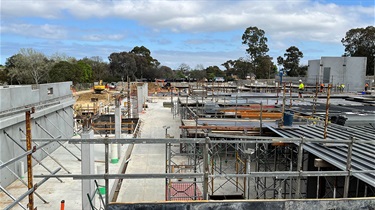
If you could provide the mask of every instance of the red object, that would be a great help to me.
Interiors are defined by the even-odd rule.
[[[60,210],[64,210],[65,206],[65,201],[63,200],[62,199],[61,204]]]
[[[187,183],[177,182],[175,183],[171,183],[169,187],[171,188],[169,189],[167,189],[168,194],[171,199],[171,201],[184,200],[202,200],[202,194],[197,185],[196,187],[194,185],[194,183]],[[196,188],[196,192],[194,196],[194,188],[195,188]],[[195,197],[196,195],[196,199]]]

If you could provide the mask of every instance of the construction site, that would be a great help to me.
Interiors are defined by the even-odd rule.
[[[0,202],[0,209],[106,209],[110,210],[145,209],[335,209],[375,209],[375,92],[372,87],[367,91],[361,91],[355,86],[343,90],[328,82],[324,88],[320,88],[318,81],[305,84],[303,95],[299,98],[298,79],[281,81],[277,78],[272,80],[248,80],[228,82],[172,82],[167,85],[158,81],[149,83],[132,81],[118,82],[114,88],[97,91],[93,89],[76,91],[70,82],[0,87]],[[364,86],[364,81],[358,87]]]

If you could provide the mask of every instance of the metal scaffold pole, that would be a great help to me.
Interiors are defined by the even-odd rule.
[[[327,90],[327,95],[326,108],[326,112],[324,125],[324,129],[323,138],[326,139],[327,137],[328,120],[329,116],[329,112],[330,100],[330,95],[332,86],[333,85],[329,84]]]
[[[351,166],[352,158],[353,144],[355,140],[355,138],[354,137],[350,137],[351,142],[349,143],[348,148],[347,159],[346,170],[348,173],[349,174],[345,177],[344,186],[344,192],[343,196],[344,198],[348,198],[349,185],[350,177]]]
[[[30,110],[32,111],[26,111],[26,148],[28,151],[32,149],[31,130],[31,113],[34,113],[34,109]],[[33,180],[32,161],[32,154],[28,154],[27,157],[27,165],[28,185],[28,190],[32,189],[33,187]],[[33,190],[28,196],[29,200],[28,207],[29,209],[34,210],[34,203]]]
[[[313,110],[312,115],[314,116],[316,112],[317,101],[318,91],[318,82],[316,82],[316,88],[314,97],[313,102]]]

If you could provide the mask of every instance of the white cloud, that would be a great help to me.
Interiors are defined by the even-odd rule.
[[[275,54],[282,55],[289,46],[294,45],[299,47],[299,43],[312,42],[340,44],[341,38],[345,36],[345,32],[352,28],[363,27],[374,24],[375,11],[374,6],[362,6],[357,1],[353,0],[354,5],[339,5],[323,1],[301,0],[241,0],[237,1],[223,0],[219,1],[207,0],[188,0],[184,1],[172,0],[105,0],[99,1],[77,0],[72,1],[68,0],[1,0],[1,34],[6,33],[50,39],[61,39],[68,38],[79,41],[122,41],[126,37],[118,32],[112,35],[105,32],[102,25],[92,25],[85,31],[79,28],[69,28],[58,26],[56,22],[49,24],[34,25],[26,22],[28,17],[36,17],[42,19],[63,20],[67,14],[72,16],[78,22],[93,18],[107,18],[133,21],[144,26],[144,30],[141,35],[136,31],[125,33],[128,39],[131,33],[135,37],[139,37],[139,42],[149,39],[149,42],[165,45],[173,45],[170,43],[182,42],[191,47],[184,49],[205,52],[212,49],[205,50],[197,48],[199,43],[228,45],[227,51],[238,50],[236,53],[217,52],[212,52],[212,59],[203,54],[186,54],[176,51],[171,52],[182,56],[206,65],[203,59],[214,60],[221,63],[228,59],[236,59],[244,55],[245,49],[239,49],[241,33],[249,26],[257,26],[265,31],[269,46]],[[209,34],[229,31],[240,31],[239,36],[234,40],[220,40],[220,38],[200,37],[180,38],[180,40],[170,40],[164,37],[158,37],[161,33],[196,34]],[[172,54],[163,53],[164,58],[171,58],[171,62],[175,62],[176,58],[167,57]],[[23,24],[14,23],[19,17],[23,18]],[[165,49],[160,46],[157,50]]]
[[[106,41],[110,40],[111,41],[118,41],[124,39],[125,36],[120,34],[109,34],[111,35],[103,34],[88,34],[90,35],[85,35],[81,38],[84,40],[89,41]]]
[[[0,29],[1,33],[9,33],[24,36],[28,36],[40,38],[53,39],[63,39],[67,37],[67,30],[63,27],[55,25],[45,24],[41,25],[25,24],[17,24],[13,23],[15,24],[2,24]]]
[[[278,1],[210,1],[206,0],[194,1],[168,1],[164,0],[156,1],[152,0],[134,1],[86,1],[82,0],[70,1],[20,1],[2,0],[2,17],[10,17],[29,16],[49,18],[57,18],[65,13],[69,13],[78,18],[104,17],[118,17],[137,21],[147,26],[158,29],[168,29],[174,32],[213,32],[231,30],[257,25],[271,35],[291,31],[297,37],[309,38],[313,41],[317,38],[328,41],[337,40],[333,34],[340,33],[349,29],[359,22],[371,25],[374,15],[374,7],[352,6],[340,6],[331,3],[326,4],[304,0],[294,1],[290,0]],[[367,20],[361,20],[364,16]]]

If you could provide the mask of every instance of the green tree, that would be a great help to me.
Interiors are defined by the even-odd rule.
[[[10,68],[9,73],[12,77],[16,77],[19,82],[26,83],[32,83],[39,84],[44,79],[45,81],[52,64],[42,52],[38,52],[31,48],[26,49],[22,48],[19,52],[17,56],[13,57],[13,62],[14,67]]]
[[[225,75],[225,73],[221,70],[220,69],[218,66],[210,66],[205,69],[207,77],[208,80],[212,80],[216,77],[224,77]]]
[[[10,79],[8,75],[8,71],[5,66],[4,66],[0,64],[0,84],[3,83],[8,83],[8,82]]]
[[[287,72],[287,75],[293,77],[305,75],[305,73],[301,72],[300,73],[299,63],[301,58],[303,58],[303,54],[297,47],[293,46],[292,46],[287,49],[285,55],[284,53],[284,57],[279,56],[277,59],[277,61],[278,65],[282,65],[284,70]]]
[[[351,29],[346,32],[346,36],[341,41],[345,48],[345,56],[358,57],[367,57],[367,64],[366,75],[374,75],[374,71],[375,49],[375,26],[369,26],[365,28],[359,28]]]
[[[137,68],[137,72],[136,76],[140,78],[150,78],[154,77],[157,73],[154,71],[157,71],[157,67],[161,64],[158,61],[151,56],[151,51],[147,48],[143,46],[140,47],[136,46],[128,53],[135,55],[134,58],[136,61]],[[146,73],[145,75],[143,74]]]
[[[246,77],[251,75],[251,71],[250,71],[253,67],[251,63],[247,60],[243,58],[240,58],[236,60],[229,60],[222,64],[226,69],[226,76],[229,77],[236,77],[240,79],[246,79]]]
[[[83,64],[74,63],[70,63],[67,61],[60,61],[53,66],[49,73],[49,77],[52,83],[53,82],[57,82],[72,81],[73,83],[74,84],[86,82],[85,80],[85,76],[84,69],[79,66]]]
[[[174,78],[174,74],[173,70],[169,67],[165,66],[160,66],[157,71],[158,71],[158,73],[157,77],[154,78]]]
[[[136,62],[134,58],[134,56],[129,53],[125,52],[121,52],[119,53],[112,53],[108,58],[110,62],[109,66],[110,74],[114,76],[117,80],[121,80],[123,77],[125,81],[127,77],[128,76],[132,79],[136,79],[135,72],[136,74],[137,69]]]
[[[69,80],[74,78],[74,74],[73,73],[74,69],[74,65],[66,61],[61,61],[59,62],[58,62],[54,65],[49,73],[49,77],[51,82],[58,82],[69,81]]]
[[[248,27],[242,36],[242,44],[244,44],[248,46],[247,50],[245,51],[249,54],[250,62],[252,65],[251,71],[259,78],[261,78],[264,73],[262,69],[259,65],[260,65],[260,62],[264,59],[261,57],[265,57],[267,52],[269,51],[267,44],[268,39],[265,37],[265,33],[263,30],[256,27]]]
[[[5,72],[7,79],[8,77],[8,82],[12,85],[14,80],[16,80],[19,84],[23,83],[19,80],[21,79],[21,80],[23,79],[19,77],[15,77],[18,75],[12,72],[17,70],[15,70],[16,66],[16,61],[20,58],[17,58],[21,56],[20,54],[16,54],[6,59],[5,66]]]
[[[75,63],[76,61],[77,60],[73,57],[71,57],[65,54],[66,53],[61,53],[57,52],[53,54],[52,54],[49,59],[54,62],[57,63],[61,61],[66,61],[70,63]]]
[[[265,32],[261,29],[256,28],[258,27],[248,27],[245,31],[242,37],[242,44],[244,44],[248,46],[246,50],[250,57],[250,61],[254,61],[257,58],[261,56],[265,56],[269,49],[266,43],[267,43],[268,39],[265,36]]]
[[[272,57],[271,57],[267,55],[265,56],[261,56],[256,59],[256,63],[259,65],[256,65],[255,74],[259,79],[264,79],[268,78],[269,79],[273,77],[275,72],[273,70],[275,65],[274,65],[272,61]]]
[[[299,65],[298,71],[298,75],[302,77],[305,77],[307,73],[308,67],[307,65],[301,65],[300,67]]]
[[[140,47],[136,46],[132,50],[128,52],[112,53],[109,57],[110,64],[109,65],[110,74],[114,76],[119,79],[125,78],[129,76],[134,79],[139,78],[153,79],[158,73],[157,71],[160,64],[156,59],[152,58],[150,50],[143,46]]]
[[[103,62],[103,60],[101,57],[97,56],[92,56],[94,57],[87,58],[83,58],[82,61],[91,66],[92,72],[92,80],[95,81],[104,80],[109,82],[112,81],[112,78],[110,78],[109,71],[109,67],[107,63]]]
[[[82,76],[79,80],[84,83],[86,83],[93,82],[92,78],[93,72],[91,66],[83,61],[84,60],[79,60],[81,61],[78,61],[76,65],[77,65],[79,69],[80,67],[80,71],[82,71]]]

